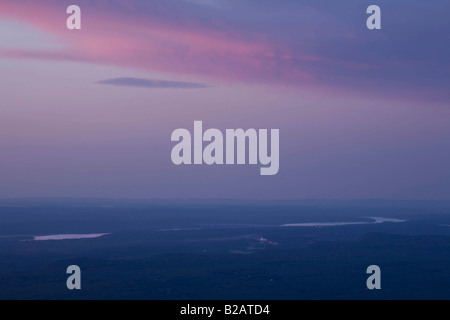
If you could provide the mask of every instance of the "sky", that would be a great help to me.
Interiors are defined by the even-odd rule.
[[[0,0],[0,198],[37,197],[272,199],[417,199],[450,200],[450,26],[448,1],[282,0],[39,0]],[[171,161],[171,133],[178,128],[192,129],[195,120],[202,120],[205,128],[232,129],[280,129],[280,172],[274,176],[259,176],[259,166],[174,166]],[[368,30],[366,8],[375,3],[382,8],[382,30]],[[66,29],[67,7],[73,3],[81,7],[82,30]]]

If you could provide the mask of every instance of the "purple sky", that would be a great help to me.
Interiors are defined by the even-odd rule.
[[[374,1],[228,0],[132,0],[122,1],[0,0],[0,198],[19,197],[206,198],[244,198],[295,199],[318,198],[347,199],[366,198],[425,199],[450,199],[450,29],[448,1],[376,1],[382,9],[382,31],[368,31],[365,10]],[[172,131],[178,128],[192,129],[194,120],[202,120],[207,128],[257,128],[280,129],[280,172],[273,177],[259,176],[259,166],[174,166],[170,160]],[[66,30],[66,8],[73,3],[82,8],[82,31]]]

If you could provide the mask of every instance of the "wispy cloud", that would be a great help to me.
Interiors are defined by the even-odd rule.
[[[52,50],[0,47],[0,57],[76,61],[131,68],[146,72],[157,72],[225,81],[257,83],[309,87],[320,93],[331,88],[365,95],[398,97],[402,99],[449,102],[449,43],[444,35],[449,34],[450,26],[445,15],[450,7],[449,2],[427,2],[411,0],[407,11],[402,14],[409,19],[401,19],[396,15],[386,15],[383,23],[390,28],[377,32],[371,32],[365,28],[365,9],[358,0],[340,2],[325,0],[312,4],[308,0],[282,1],[220,0],[163,0],[141,1],[137,0],[117,1],[83,0],[76,1],[83,9],[83,29],[74,33],[65,29],[65,4],[59,0],[20,0],[0,0],[0,16],[25,22],[61,41],[59,49]],[[400,4],[393,2],[384,5],[385,12],[401,12]],[[413,26],[422,26],[416,33],[409,32]],[[427,20],[423,17],[434,17]]]
[[[191,89],[206,88],[210,86],[201,83],[189,82],[170,81],[160,80],[144,79],[140,78],[126,77],[117,78],[99,81],[96,83],[101,84],[119,86],[132,87],[149,88],[153,89],[162,88],[185,89]]]

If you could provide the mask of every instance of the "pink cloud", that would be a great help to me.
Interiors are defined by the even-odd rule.
[[[271,43],[262,34],[254,33],[245,37],[232,30],[212,30],[199,26],[194,22],[182,24],[149,14],[144,17],[138,14],[132,16],[118,12],[103,12],[96,7],[89,6],[82,11],[83,30],[77,31],[66,30],[65,23],[68,16],[65,12],[65,3],[45,0],[40,2],[30,1],[5,1],[0,4],[0,10],[4,16],[17,19],[58,36],[65,45],[65,49],[49,52],[16,50],[0,51],[0,55],[5,57],[28,58],[59,60],[74,60],[115,65],[149,71],[157,71],[206,77],[229,81],[234,80],[268,82],[276,81],[285,82],[311,80],[312,76],[292,62],[299,61],[319,61],[320,58],[308,55],[300,57],[293,56],[288,47],[281,47]]]
[[[0,5],[0,16],[21,21],[57,37],[64,48],[51,51],[21,50],[0,49],[0,56],[26,59],[68,60],[117,66],[145,71],[192,76],[203,82],[211,80],[291,85],[295,88],[300,85],[330,94],[330,89],[358,95],[414,101],[448,101],[449,97],[444,78],[449,65],[429,59],[424,61],[415,58],[398,60],[380,49],[391,43],[375,37],[369,41],[361,35],[355,36],[349,42],[347,33],[340,34],[334,27],[331,35],[315,33],[313,37],[299,29],[297,38],[295,25],[284,26],[282,16],[277,18],[285,29],[274,23],[268,27],[264,25],[265,20],[258,21],[257,25],[247,26],[242,18],[235,26],[229,17],[192,7],[183,1],[157,0],[147,2],[139,1],[77,0],[82,10],[82,30],[72,31],[66,29],[66,9],[72,2],[60,0],[21,1],[1,0]],[[289,36],[284,37],[284,32],[290,32]],[[331,30],[325,24],[323,30]],[[313,16],[308,22],[315,21]],[[277,30],[271,33],[271,27]],[[422,74],[431,74],[425,78]]]

